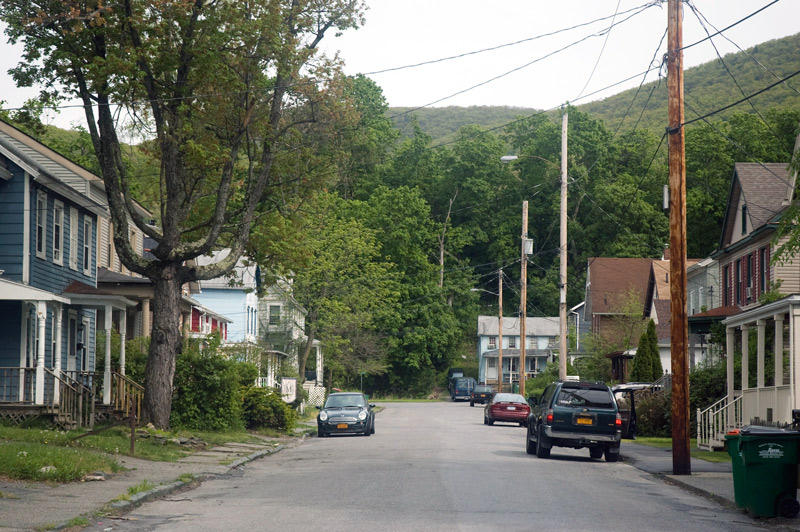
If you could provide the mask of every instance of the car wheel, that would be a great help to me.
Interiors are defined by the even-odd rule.
[[[539,458],[549,458],[551,450],[550,448],[545,448],[543,445],[542,431],[542,427],[540,426],[537,433],[537,439],[536,456]]]
[[[611,452],[611,448],[607,448],[604,452],[605,456],[605,460],[608,462],[617,462],[619,459],[619,452]]]
[[[590,450],[590,457],[593,459],[599,459],[603,457],[604,452],[603,448],[598,446],[599,447],[591,447]]]
[[[490,418],[488,420],[488,425],[493,426],[494,424],[494,420]]]
[[[375,434],[375,425],[374,420],[372,421],[370,432],[371,434]]]
[[[322,438],[326,436],[325,432],[323,431],[321,427],[318,427],[318,437]]]
[[[537,443],[531,440],[531,432],[529,428],[526,434],[526,451],[528,455],[533,455],[537,453]]]
[[[525,427],[525,423],[524,421],[520,421],[519,424],[520,427]]]
[[[472,401],[470,401],[470,407],[474,407],[474,402]]]
[[[489,423],[488,424],[488,419],[486,415],[484,413],[484,425],[488,425]]]

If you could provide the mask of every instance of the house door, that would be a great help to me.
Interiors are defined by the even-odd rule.
[[[76,363],[77,354],[76,350],[77,346],[77,316],[70,315],[68,322],[68,347],[67,370],[68,374],[75,379],[75,372],[77,369],[77,361]]]
[[[498,376],[497,363],[498,362],[496,358],[486,358],[486,379],[496,380]]]

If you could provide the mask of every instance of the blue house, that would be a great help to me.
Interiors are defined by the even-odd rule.
[[[124,323],[125,309],[134,302],[96,288],[99,228],[108,215],[103,182],[91,173],[6,123],[0,120],[0,314],[4,322],[0,330],[0,408],[0,415],[17,418],[43,414],[55,414],[57,422],[69,427],[92,422],[85,417],[91,409],[84,404],[98,380],[95,341],[99,311],[109,333],[115,311]],[[112,401],[112,371],[110,357],[110,333],[107,336],[102,398],[107,405]],[[21,404],[28,409],[20,413]]]
[[[492,385],[495,391],[500,383],[498,374],[501,373],[505,391],[510,391],[512,383],[519,383],[521,370],[520,365],[520,319],[516,317],[503,317],[501,331],[499,318],[495,316],[478,316],[477,339],[479,374],[479,382]],[[525,324],[525,363],[524,374],[526,379],[532,378],[542,371],[549,362],[553,361],[558,354],[559,317],[527,317]],[[502,372],[498,371],[498,366],[502,366]]]

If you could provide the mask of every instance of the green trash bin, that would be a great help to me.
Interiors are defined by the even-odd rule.
[[[519,384],[517,383],[513,383],[512,386],[512,393],[519,393]]]
[[[761,517],[796,517],[800,511],[800,503],[796,500],[797,490],[798,452],[800,445],[800,432],[770,427],[750,426],[741,429],[738,435],[726,435],[732,460],[736,504],[744,508],[754,516]]]

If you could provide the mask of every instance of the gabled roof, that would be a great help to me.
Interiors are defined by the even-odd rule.
[[[764,226],[778,217],[787,207],[785,203],[786,191],[791,184],[792,179],[787,167],[788,163],[736,163],[727,205],[720,242],[720,249],[724,249],[731,243],[736,217],[736,211],[740,203],[740,197],[747,207],[748,221],[748,226],[754,230]]]
[[[653,303],[657,320],[656,327],[656,331],[657,339],[660,340],[666,338],[670,338],[671,334],[671,301],[669,300],[658,299],[653,301]]]
[[[247,257],[241,257],[234,268],[230,275],[208,280],[198,281],[201,289],[213,289],[250,290],[257,288],[256,275],[257,266],[253,264],[248,265]],[[216,263],[221,261],[230,254],[230,249],[225,248],[214,252],[210,255],[199,256],[195,259],[198,266],[203,266]]]
[[[589,264],[587,278],[587,302],[591,299],[591,314],[616,314],[620,312],[619,304],[632,289],[639,296],[642,308],[644,309],[647,297],[653,259],[647,258],[615,258],[595,257],[589,259]]]
[[[526,317],[526,337],[531,336],[546,336],[553,337],[559,335],[559,317]],[[478,325],[477,336],[497,336],[499,320],[497,316],[478,316]],[[519,335],[521,320],[517,317],[503,317],[503,336],[510,336]]]

